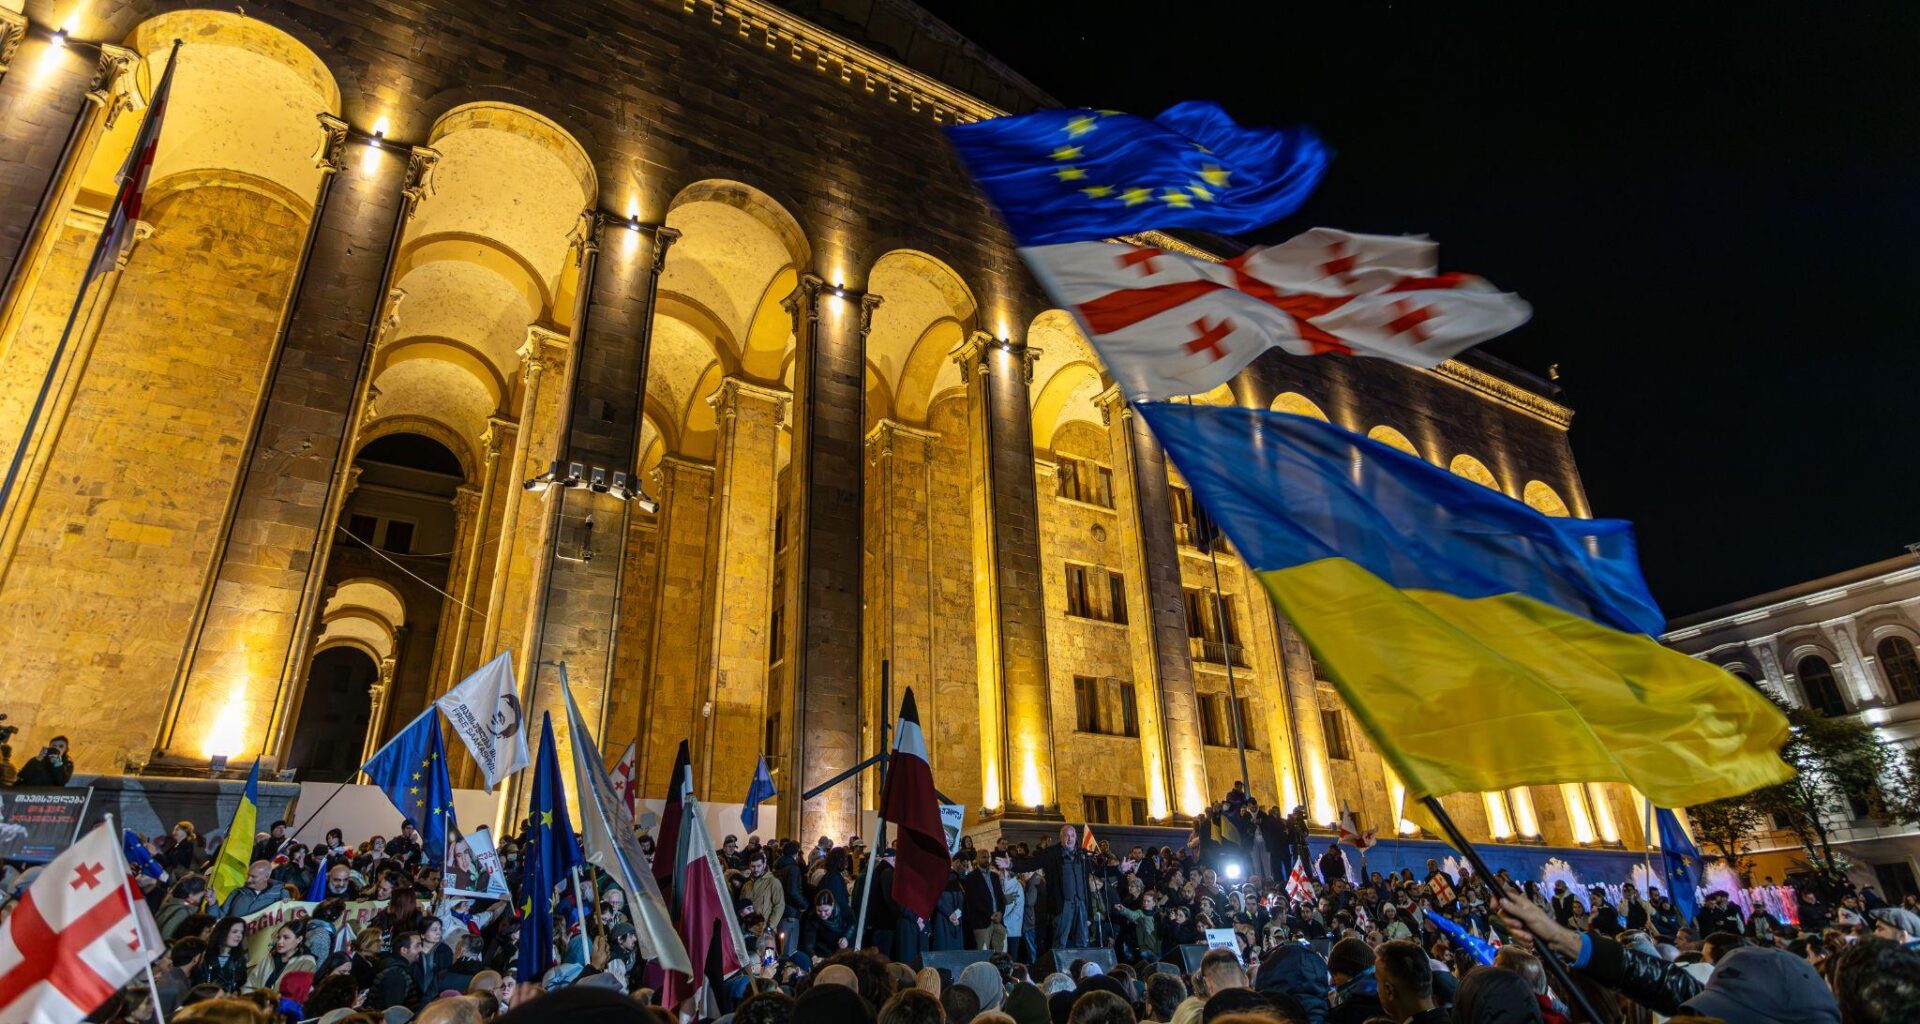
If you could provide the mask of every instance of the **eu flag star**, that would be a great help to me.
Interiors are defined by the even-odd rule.
[[[1081,156],[1084,148],[1077,146],[1061,146],[1052,151],[1051,157],[1056,160],[1068,160],[1075,159]]]
[[[1097,118],[1090,116],[1080,116],[1072,119],[1066,125],[1065,129],[1070,138],[1077,138],[1093,130]]]
[[[1161,195],[1162,201],[1173,207],[1190,208],[1192,204],[1192,198],[1185,193],[1180,191],[1169,189]]]
[[[408,792],[409,796],[417,796],[420,791],[419,787],[409,787]]]
[[[1082,179],[1086,176],[1086,172],[1080,168],[1068,166],[1059,169],[1054,172],[1055,177],[1063,182]]]
[[[1212,164],[1206,164],[1201,171],[1201,176],[1208,185],[1223,188],[1227,186],[1231,171]]]
[[[553,814],[551,810],[542,810],[540,823],[542,827],[551,827],[553,823]]]
[[[1100,185],[1080,189],[1081,192],[1091,198],[1103,198],[1111,194],[1114,189],[1110,186]]]
[[[1195,197],[1205,201],[1212,201],[1214,197],[1213,192],[1208,188],[1198,183],[1193,183],[1188,185],[1188,191]]]
[[[1128,206],[1140,205],[1149,201],[1152,196],[1150,188],[1135,187],[1123,190],[1120,197]]]

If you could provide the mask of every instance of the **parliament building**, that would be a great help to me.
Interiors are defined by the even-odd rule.
[[[874,751],[905,687],[915,690],[939,788],[984,829],[1090,820],[1106,833],[1180,826],[1242,778],[1236,720],[1253,793],[1331,824],[1345,807],[1384,836],[1419,832],[1395,817],[1400,786],[1237,557],[1196,547],[1191,497],[1065,313],[1050,307],[942,137],[946,125],[1058,104],[907,0],[579,0],[265,0],[203,8],[173,0],[0,0],[0,461],[21,460],[0,518],[1,701],[25,757],[56,732],[71,737],[81,774],[189,779],[256,758],[303,779],[340,779],[437,696],[501,652],[512,652],[531,726],[560,708],[560,665],[607,758],[635,742],[643,795],[661,795],[679,742],[690,740],[696,790],[711,803],[739,802],[763,752],[775,771],[782,834],[846,836],[876,799],[874,778],[796,798]],[[1435,369],[1271,352],[1205,401],[1329,418],[1558,516],[1590,514],[1552,385],[1478,356]],[[1590,784],[1459,795],[1447,804],[1473,836],[1565,853],[1639,848],[1643,807],[1625,787]],[[130,147],[177,39],[179,66],[133,243],[105,274],[85,275]],[[1158,246],[1229,256],[1223,240],[1155,238]]]

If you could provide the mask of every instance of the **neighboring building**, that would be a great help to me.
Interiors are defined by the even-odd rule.
[[[1910,553],[1674,620],[1662,640],[1671,647],[1712,663],[1799,706],[1812,708],[1830,716],[1859,716],[1885,743],[1909,750],[1920,742],[1920,587],[1920,554]],[[1891,897],[1920,891],[1920,828],[1875,821],[1865,801],[1854,800],[1831,808],[1836,850],[1854,863],[1853,878]],[[1791,831],[1774,830],[1755,837],[1755,877],[1784,878],[1805,855]]]
[[[90,289],[0,534],[0,628],[9,656],[5,705],[28,740],[68,732],[83,771],[204,774],[211,758],[265,755],[310,777],[338,777],[458,679],[503,650],[513,651],[534,719],[555,708],[561,661],[608,756],[635,740],[646,792],[660,792],[679,741],[691,738],[699,790],[715,803],[740,799],[763,749],[776,764],[787,833],[847,835],[874,793],[844,786],[801,806],[789,797],[872,752],[887,718],[880,678],[916,689],[940,786],[991,821],[1173,822],[1198,811],[1239,777],[1231,688],[1246,719],[1252,792],[1332,821],[1343,803],[1383,825],[1397,786],[1253,579],[1229,552],[1215,569],[1192,544],[1192,502],[1064,312],[1049,309],[943,140],[942,126],[1053,101],[904,0],[644,0],[594,5],[458,0],[251,1],[243,14],[126,0],[87,3],[64,46],[49,35],[68,7],[30,0],[0,93],[0,459],[9,456],[54,351],[137,120],[172,40],[186,40],[137,246]],[[1273,352],[1207,400],[1326,416],[1554,514],[1589,514],[1566,434],[1571,415],[1546,383],[1479,357],[1434,370]],[[1470,833],[1572,850],[1639,844],[1636,804],[1620,787],[1563,786],[1449,800]]]

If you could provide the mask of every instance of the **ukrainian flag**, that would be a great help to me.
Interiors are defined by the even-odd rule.
[[[209,875],[209,885],[213,889],[217,902],[224,903],[229,893],[245,884],[257,830],[259,760],[255,759],[240,801],[229,823],[217,857]]]
[[[1715,667],[1662,646],[1652,638],[1664,624],[1640,574],[1629,523],[1555,517],[1389,447],[1309,417],[1254,410],[1143,401],[1137,407],[1193,489],[1298,631],[1414,798],[1565,782],[1616,781],[1633,785],[1659,806],[1683,806],[1729,797],[1783,781],[1794,773],[1777,755],[1788,734],[1787,721],[1761,694]]]

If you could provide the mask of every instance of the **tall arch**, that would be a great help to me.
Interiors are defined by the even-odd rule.
[[[1455,455],[1449,464],[1449,469],[1453,474],[1467,479],[1496,491],[1501,491],[1499,481],[1485,464],[1474,456],[1462,453]]]
[[[1522,500],[1529,506],[1546,515],[1554,517],[1569,517],[1572,513],[1566,503],[1552,487],[1539,480],[1532,480],[1527,483],[1523,490]]]
[[[1417,458],[1422,457],[1414,443],[1403,433],[1395,428],[1385,425],[1376,425],[1369,430],[1366,436],[1370,439],[1396,449]]]
[[[1847,713],[1849,709],[1832,666],[1826,658],[1818,654],[1809,654],[1800,658],[1796,664],[1795,671],[1808,707],[1830,717],[1838,717]]]
[[[1106,386],[1102,362],[1069,313],[1058,309],[1041,312],[1028,328],[1027,343],[1033,359],[1033,374],[1028,394],[1032,409],[1032,434],[1035,450],[1050,449],[1055,432],[1064,424],[1078,419],[1097,424],[1102,420],[1095,400]]]
[[[926,252],[902,249],[886,253],[877,260],[868,274],[869,290],[885,299],[874,313],[867,343],[867,360],[891,400],[886,410],[869,410],[872,417],[890,417],[909,425],[924,426],[934,396],[962,385],[959,368],[949,356],[978,325],[978,304],[971,290],[949,265]]]
[[[1288,391],[1277,395],[1270,404],[1269,410],[1303,416],[1325,422],[1330,422],[1329,418],[1319,405],[1300,393]]]

